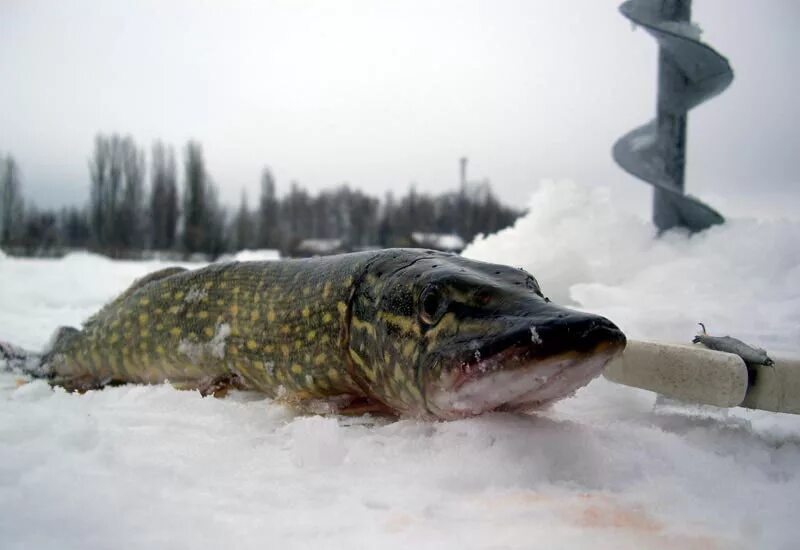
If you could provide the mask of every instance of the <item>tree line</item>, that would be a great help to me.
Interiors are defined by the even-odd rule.
[[[344,184],[312,195],[297,182],[291,182],[288,191],[279,197],[274,176],[268,168],[263,169],[258,201],[253,208],[243,190],[239,207],[230,213],[220,204],[217,185],[207,171],[201,144],[190,140],[182,150],[182,185],[179,193],[179,167],[173,147],[157,141],[149,154],[149,186],[146,153],[130,136],[97,135],[89,162],[89,198],[87,206],[42,210],[23,200],[20,171],[12,155],[0,155],[0,247],[19,255],[52,255],[67,249],[85,248],[116,258],[136,258],[155,251],[183,256],[200,255],[211,258],[236,250],[268,248],[279,249],[283,255],[295,255],[305,239],[339,239],[346,250],[369,247],[411,246],[413,232],[458,234],[466,243],[479,233],[492,233],[512,223],[521,213],[499,202],[487,182],[436,195],[417,192],[413,185],[402,198],[388,192],[382,200]]]

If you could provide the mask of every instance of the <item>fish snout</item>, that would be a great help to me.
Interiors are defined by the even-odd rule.
[[[610,320],[602,316],[558,308],[562,310],[548,319],[532,323],[530,329],[532,343],[540,347],[540,353],[544,355],[553,355],[571,351],[582,353],[589,353],[604,348],[624,348],[626,341],[624,333]]]

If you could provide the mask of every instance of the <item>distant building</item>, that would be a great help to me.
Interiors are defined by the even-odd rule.
[[[411,232],[411,241],[413,246],[424,248],[430,248],[443,251],[460,253],[466,246],[464,240],[458,235],[453,233],[449,234],[416,232]]]

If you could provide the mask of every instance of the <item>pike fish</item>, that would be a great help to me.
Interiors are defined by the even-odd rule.
[[[84,391],[114,384],[170,382],[178,387],[219,394],[232,387],[256,391],[311,410],[323,403],[332,412],[380,411],[401,416],[454,419],[496,410],[528,412],[571,394],[597,376],[609,360],[623,351],[625,335],[607,318],[554,305],[543,294],[535,278],[524,270],[466,259],[457,255],[422,249],[389,249],[317,258],[217,264],[194,270],[168,268],[144,277],[86,321],[81,329],[60,327],[46,352],[31,355],[8,345],[0,345],[0,353],[9,365],[71,390]]]

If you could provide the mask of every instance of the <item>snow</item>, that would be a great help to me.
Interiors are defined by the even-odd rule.
[[[465,246],[464,240],[457,234],[434,233],[418,232],[411,232],[412,241],[418,246],[423,247],[429,247],[445,251],[461,251]]]
[[[37,381],[17,386],[17,377],[0,374],[0,530],[3,548],[325,548],[450,549],[473,548],[795,548],[800,487],[800,417],[755,411],[655,405],[655,395],[598,379],[576,395],[535,416],[493,414],[454,422],[393,421],[368,417],[305,416],[257,395],[235,391],[224,399],[205,398],[165,386],[126,386],[72,395]],[[688,342],[702,320],[713,334],[728,333],[769,352],[797,353],[800,331],[800,222],[736,220],[691,238],[676,232],[655,240],[651,226],[614,208],[605,189],[553,183],[540,186],[531,199],[528,214],[502,233],[477,240],[464,253],[470,257],[518,265],[532,271],[549,297],[608,315],[632,337]],[[171,264],[156,262],[116,262],[83,253],[58,260],[4,259],[0,264],[0,339],[38,350],[58,325],[76,325],[138,277]]]
[[[238,261],[259,261],[276,260],[280,259],[280,252],[275,249],[257,249],[255,250],[243,250],[238,252],[234,255],[234,259]]]

